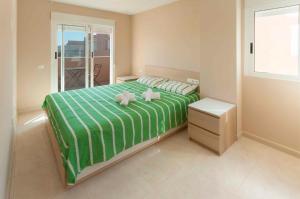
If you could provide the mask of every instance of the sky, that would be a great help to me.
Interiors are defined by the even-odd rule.
[[[65,31],[64,34],[64,44],[66,44],[69,40],[78,41],[84,41],[85,36],[85,32],[69,32]],[[61,32],[58,32],[57,39],[58,45],[61,46],[62,44],[62,36]]]

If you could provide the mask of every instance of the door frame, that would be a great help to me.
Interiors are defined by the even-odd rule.
[[[51,15],[51,56],[50,54],[51,60],[51,93],[58,92],[58,59],[55,59],[55,53],[57,50],[57,28],[59,24],[63,24],[77,26],[85,26],[86,28],[90,28],[91,33],[94,26],[107,26],[112,28],[112,33],[110,37],[110,43],[112,48],[110,48],[110,84],[115,83],[115,20],[110,20],[92,17],[82,16],[57,12],[52,12]],[[89,81],[88,72],[92,76],[93,73],[91,68],[86,70],[86,87],[89,87],[88,82]],[[91,76],[91,84],[93,87],[93,81]],[[88,47],[90,46],[86,45],[86,51]]]

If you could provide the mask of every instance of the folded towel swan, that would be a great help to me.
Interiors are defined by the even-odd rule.
[[[145,100],[146,101],[150,101],[156,99],[160,99],[160,93],[156,92],[153,92],[152,89],[149,88],[147,91],[142,94],[142,95]]]
[[[128,106],[129,102],[136,101],[135,94],[131,93],[127,91],[124,91],[124,92],[116,96],[116,100],[119,102],[120,102],[121,105]]]

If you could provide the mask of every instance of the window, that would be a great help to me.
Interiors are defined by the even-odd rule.
[[[299,6],[279,6],[277,7],[256,7],[252,9],[247,9],[246,20],[246,42],[246,50],[245,48],[246,56],[246,74],[251,75],[268,78],[284,79],[291,80],[300,80],[299,42]]]

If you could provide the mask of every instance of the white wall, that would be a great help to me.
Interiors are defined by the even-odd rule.
[[[5,198],[7,187],[7,179],[10,168],[9,169],[11,141],[13,134],[13,125],[14,109],[15,105],[14,100],[15,83],[14,82],[15,64],[16,34],[16,9],[15,0],[0,0],[0,22],[1,26],[0,31],[0,94],[0,198]]]

